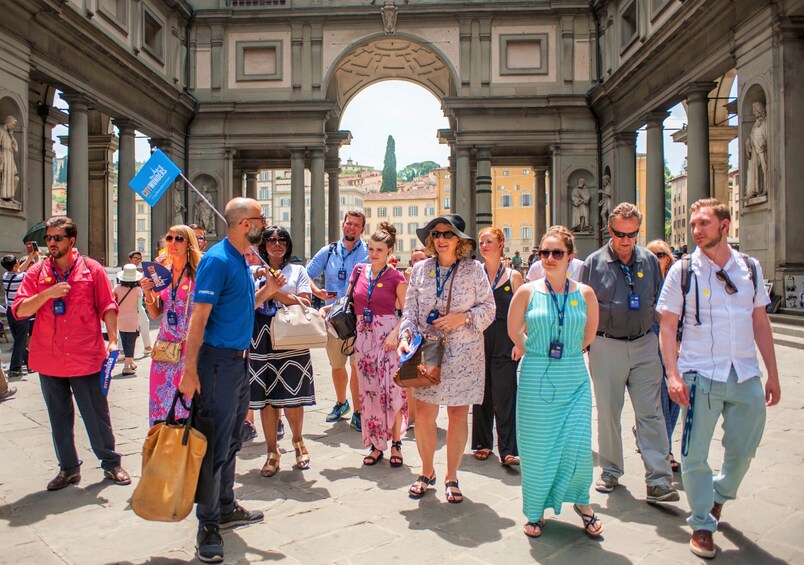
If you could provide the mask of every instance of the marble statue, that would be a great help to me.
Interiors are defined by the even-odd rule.
[[[598,190],[600,197],[599,203],[601,223],[601,229],[608,224],[608,218],[612,208],[612,200],[611,177],[605,174],[602,178],[602,188]]]
[[[216,227],[215,214],[208,204],[206,204],[202,198],[197,196],[195,201],[194,214],[195,223],[205,230],[207,235],[215,235],[216,231]],[[213,202],[213,198],[207,185],[202,185],[202,192],[204,196],[209,202]]]
[[[768,170],[767,165],[767,126],[765,106],[762,102],[753,102],[752,107],[755,120],[746,143],[746,148],[748,163],[746,182],[746,194],[748,198],[766,194],[766,182]]]
[[[18,145],[13,133],[17,125],[17,119],[13,116],[8,116],[5,121],[4,127],[0,131],[0,200],[7,203],[18,203],[14,198],[19,180],[19,175],[15,160],[15,154],[18,153]]]
[[[180,225],[185,223],[184,213],[187,212],[183,202],[183,196],[177,183],[174,187],[173,202],[173,225]]]
[[[577,232],[590,232],[592,228],[589,215],[591,195],[589,190],[586,186],[585,180],[582,176],[578,181],[578,184],[571,190],[571,202],[573,207],[572,214],[572,231]]]

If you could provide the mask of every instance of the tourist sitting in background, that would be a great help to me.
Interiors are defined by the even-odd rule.
[[[514,268],[505,268],[501,261],[505,242],[504,232],[500,228],[488,227],[479,232],[480,253],[484,259],[484,268],[492,289],[496,306],[496,317],[484,333],[485,357],[485,386],[482,404],[474,404],[472,416],[472,446],[476,460],[487,460],[493,447],[492,423],[496,420],[498,450],[501,463],[506,466],[519,464],[516,436],[516,421],[517,361],[512,358],[513,344],[508,335],[507,323],[509,306],[514,293],[523,283],[522,274]]]
[[[508,332],[515,345],[513,359],[522,358],[517,403],[517,432],[522,471],[523,511],[528,520],[523,532],[530,537],[539,537],[544,527],[544,510],[550,508],[558,515],[564,502],[572,502],[574,511],[580,516],[586,533],[597,538],[604,528],[589,504],[593,473],[591,435],[592,399],[589,375],[582,354],[595,338],[598,321],[598,305],[593,289],[568,278],[567,269],[574,254],[574,236],[565,226],[553,226],[547,230],[540,244],[540,254],[546,273],[544,278],[521,287],[513,298],[508,315]]]
[[[134,352],[139,331],[139,314],[140,304],[143,296],[143,292],[138,283],[141,277],[134,264],[126,264],[117,275],[118,283],[113,290],[114,297],[118,307],[118,329],[124,356],[124,367],[122,372],[123,376],[136,375],[136,367],[133,360]]]

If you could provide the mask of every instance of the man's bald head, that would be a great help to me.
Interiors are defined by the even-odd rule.
[[[224,216],[229,227],[235,226],[242,222],[244,219],[256,217],[262,215],[262,210],[258,202],[254,199],[241,197],[236,197],[228,202],[224,211]]]

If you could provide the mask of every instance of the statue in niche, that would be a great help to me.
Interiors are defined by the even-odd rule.
[[[215,235],[216,231],[215,224],[215,214],[210,206],[206,204],[202,198],[197,196],[195,201],[194,212],[195,223],[205,230],[207,235]],[[204,196],[209,202],[213,202],[213,198],[207,185],[202,185],[202,192]]]
[[[577,232],[591,232],[592,228],[589,215],[590,211],[589,203],[591,199],[591,195],[589,190],[586,186],[585,180],[582,176],[578,181],[578,184],[571,190],[571,202],[573,207],[572,216],[572,231]]]
[[[184,213],[187,212],[183,202],[183,196],[178,183],[174,185],[173,204],[173,221],[174,225],[180,225],[185,223]]]
[[[761,102],[753,102],[752,107],[755,120],[746,143],[746,148],[748,163],[746,182],[746,194],[749,199],[766,193],[767,166],[767,127],[765,105]]]
[[[599,203],[600,212],[599,210],[601,222],[601,229],[607,225],[612,206],[612,198],[611,179],[610,175],[604,175],[602,178],[602,188],[598,190],[600,196]]]
[[[5,121],[4,127],[0,131],[0,202],[7,204],[20,204],[14,199],[19,181],[19,175],[15,160],[15,157],[18,152],[18,145],[13,133],[17,125],[17,119],[13,116],[8,116]]]

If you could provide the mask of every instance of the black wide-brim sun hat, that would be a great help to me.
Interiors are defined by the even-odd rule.
[[[422,244],[426,244],[427,237],[436,225],[442,223],[448,224],[460,239],[464,239],[470,241],[474,250],[477,246],[476,240],[465,233],[466,225],[465,221],[459,214],[448,214],[437,217],[430,221],[423,227],[416,230],[417,235]]]

